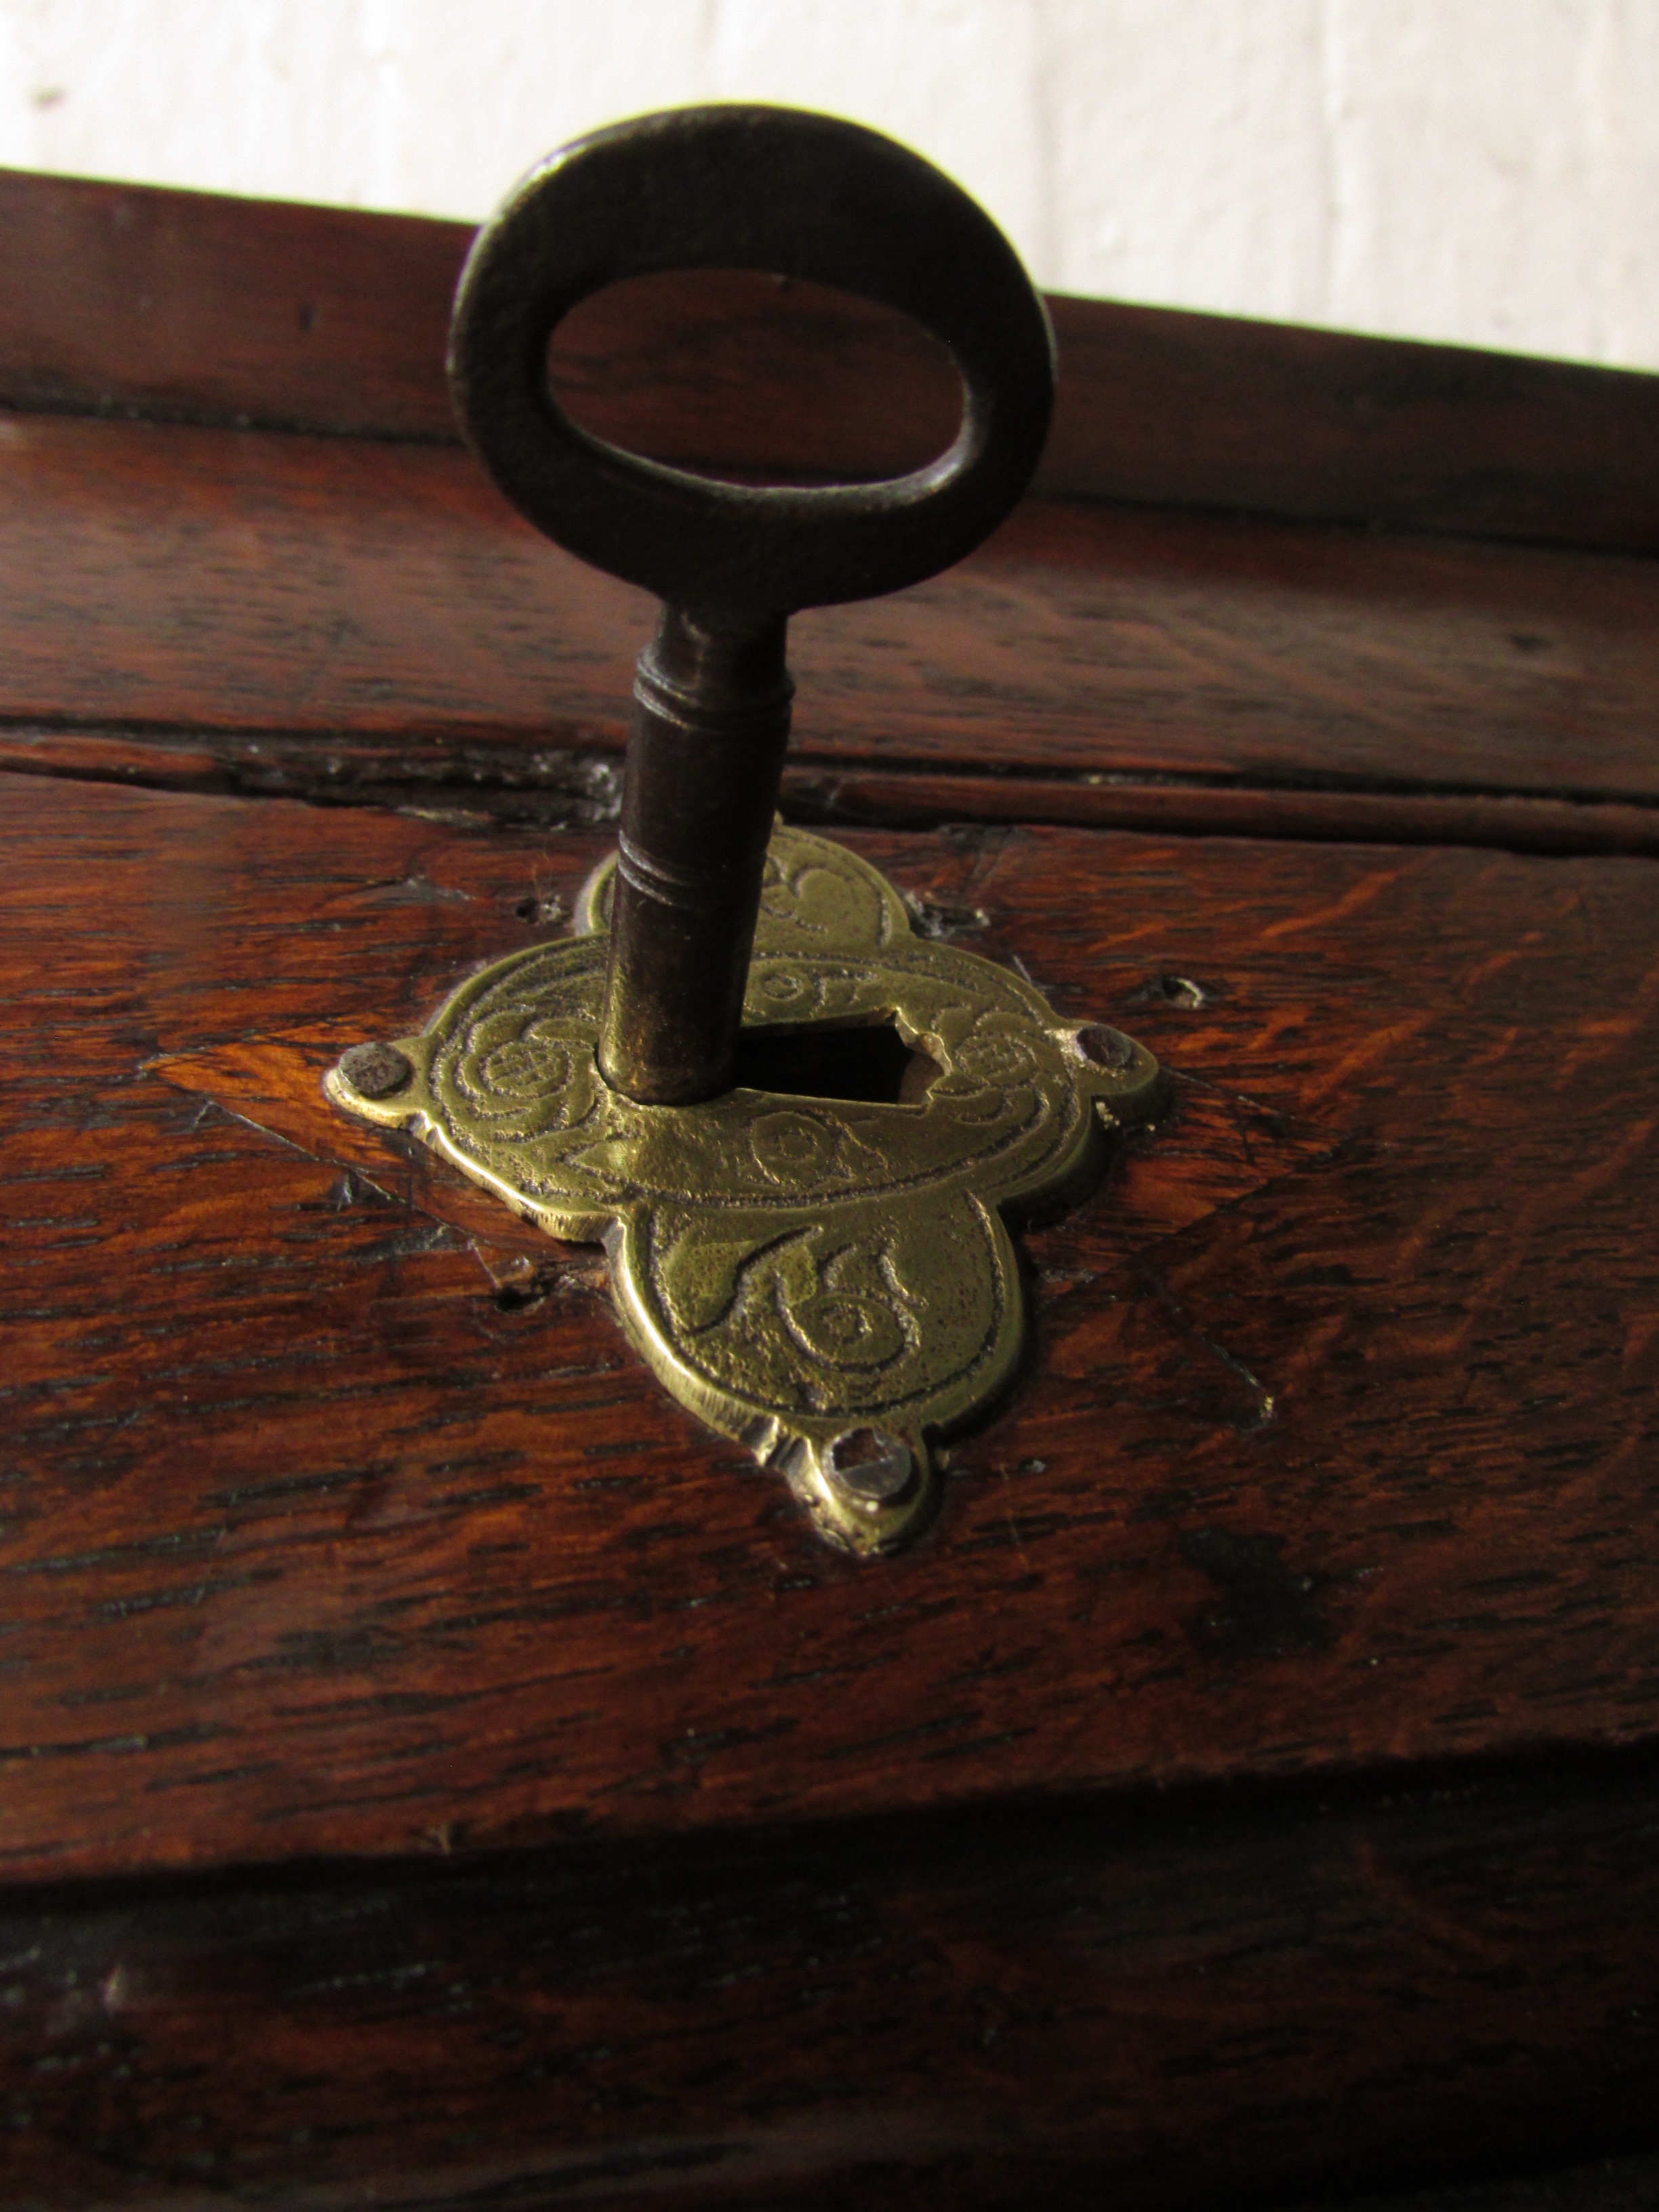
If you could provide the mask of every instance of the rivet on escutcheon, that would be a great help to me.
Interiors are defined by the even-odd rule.
[[[819,1466],[825,1480],[850,1503],[872,1509],[891,1504],[901,1498],[915,1477],[914,1457],[907,1443],[878,1426],[864,1426],[842,1432],[819,1450]]]
[[[378,1100],[394,1096],[408,1085],[413,1075],[412,1063],[404,1054],[384,1043],[367,1043],[348,1049],[339,1062],[340,1073],[355,1091],[366,1098]]]

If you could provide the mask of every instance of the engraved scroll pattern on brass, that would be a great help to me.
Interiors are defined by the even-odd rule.
[[[409,1129],[553,1236],[606,1243],[617,1305],[641,1353],[669,1389],[703,1419],[784,1472],[826,1539],[860,1553],[891,1548],[927,1515],[934,1486],[928,1439],[963,1421],[1011,1380],[1022,1343],[1021,1288],[1003,1211],[1082,1188],[1098,1165],[1104,1129],[1146,1108],[1158,1072],[1150,1054],[1116,1033],[1059,1025],[1034,988],[981,957],[915,935],[902,900],[872,866],[831,842],[781,825],[772,838],[744,1012],[745,1025],[785,1029],[890,1021],[939,1071],[915,1103],[870,1103],[739,1089],[695,1107],[643,1106],[608,1088],[594,1054],[605,983],[607,866],[587,888],[578,937],[535,947],[495,963],[454,991],[424,1033],[394,1042],[413,1073],[392,1096],[366,1097],[337,1067],[326,1080],[335,1103],[368,1121]],[[887,1480],[866,1487],[844,1479],[850,1457],[886,1456]],[[1080,1038],[1109,1038],[1109,1067],[1087,1056]]]

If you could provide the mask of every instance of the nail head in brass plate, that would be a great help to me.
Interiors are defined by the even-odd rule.
[[[914,934],[903,900],[872,866],[830,841],[779,825],[771,839],[744,1006],[745,1037],[762,1050],[811,1044],[834,1088],[841,1033],[890,1024],[910,1062],[896,1097],[841,1098],[742,1085],[695,1106],[641,1105],[605,1085],[597,1064],[612,860],[589,882],[575,938],[520,951],[466,981],[422,1034],[347,1053],[325,1080],[335,1103],[369,1122],[410,1131],[552,1237],[605,1243],[616,1299],[631,1337],[665,1386],[702,1419],[782,1472],[829,1542],[861,1555],[892,1549],[927,1517],[937,1486],[930,1440],[966,1422],[1012,1378],[1023,1338],[1022,1288],[1004,1213],[1082,1195],[1102,1165],[1107,1131],[1150,1109],[1158,1069],[1145,1048],[1101,1024],[1060,1024],[1032,985],[981,956]]]

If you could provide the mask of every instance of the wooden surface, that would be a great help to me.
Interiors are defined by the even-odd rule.
[[[370,1886],[343,1869],[24,1898],[0,1913],[6,1964],[0,2054],[8,2206],[277,2204],[292,2212],[370,2203],[465,2212],[503,2203],[903,2209],[1121,2205],[1156,2212],[1363,2198],[1355,2212],[1629,2212],[1652,2205],[1652,2087],[1659,1792],[1619,1763],[1548,1783],[1474,1774],[1392,1793],[1199,1794],[1109,1811],[885,1823],[395,1869]],[[1397,2207],[1374,2193],[1612,2156],[1612,2169]]]
[[[1659,549],[1659,381],[1651,375],[1095,301],[1053,299],[1063,372],[1054,431],[1037,483],[1045,494],[1350,521],[1644,551]],[[423,441],[455,436],[441,370],[449,300],[471,234],[466,225],[0,172],[0,402],[18,405]],[[781,298],[769,283],[702,277],[613,290],[572,319],[556,357],[601,429],[680,459],[799,472],[879,473],[938,426],[937,385],[925,351],[856,301]]]
[[[1558,842],[1605,844],[1602,825],[1574,817],[1582,801],[1630,808],[1624,838],[1650,846],[1659,825],[1659,765],[1651,704],[1659,693],[1659,566],[1620,556],[1037,501],[957,571],[890,600],[799,616],[791,629],[801,763],[1064,780],[1075,809],[1123,805],[1170,778],[1246,829],[1239,793],[1260,793],[1261,828],[1323,836],[1334,793],[1383,798],[1395,812],[1358,826],[1389,832],[1404,802],[1451,801],[1438,836],[1454,838],[1497,799],[1548,799]],[[646,596],[581,568],[519,521],[459,450],[31,416],[3,425],[5,498],[0,514],[0,745],[46,767],[54,729],[73,768],[76,744],[164,735],[234,767],[254,743],[313,733],[322,742],[308,787],[326,786],[332,739],[371,738],[394,757],[410,741],[612,754],[621,744],[633,659],[653,620]],[[1012,787],[997,811],[1023,811]]]
[[[819,825],[923,828],[1007,821],[1012,806],[1024,823],[1326,842],[1460,845],[1545,854],[1659,854],[1659,808],[1651,804],[1509,793],[1285,786],[1118,772],[1022,775],[931,769],[908,763],[849,763],[796,752],[785,764],[782,800],[791,819]],[[460,826],[494,821],[550,829],[614,824],[620,811],[622,757],[606,745],[558,747],[477,737],[455,741],[428,735],[170,731],[22,722],[0,726],[0,769],[179,791],[293,797],[327,805],[380,805]]]
[[[1659,1408],[1659,1251],[1632,1232],[1659,1194],[1659,964],[1652,863],[1121,837],[1018,828],[862,843],[963,940],[1021,960],[1065,1015],[1121,1020],[1168,1063],[1175,1110],[1088,1207],[1032,1236],[1031,1371],[1004,1413],[955,1448],[945,1512],[925,1543],[872,1571],[823,1553],[779,1484],[667,1401],[623,1346],[594,1254],[544,1245],[476,1194],[392,1158],[320,1098],[320,1071],[346,1042],[407,1028],[473,963],[569,912],[598,842],[18,778],[7,785],[7,1384],[18,1474],[9,1504],[5,1863],[17,1877],[532,1840],[592,1827],[658,1830],[1373,1765],[1650,1738],[1659,1698],[1655,1423]]]
[[[442,373],[450,299],[471,234],[465,225],[0,170],[0,219],[6,275],[0,310],[0,396],[14,407],[319,428],[339,434],[454,440]]]
[[[1319,2206],[1419,2187],[1425,2212],[1626,2212],[1656,2187],[1659,1616],[1659,753],[1655,380],[1059,301],[1066,377],[1046,487],[964,570],[895,601],[799,621],[791,812],[851,824],[933,930],[1025,967],[1064,1015],[1121,1021],[1170,1067],[1170,1106],[1080,1212],[1024,1233],[1033,1346],[1010,1400],[952,1445],[943,1512],[914,1553],[860,1570],[819,1548],[780,1485],[662,1398],[621,1340],[596,1253],[544,1243],[458,1180],[333,1115],[317,1078],[343,1044],[410,1025],[471,963],[562,927],[616,811],[623,700],[649,608],[539,544],[453,444],[436,362],[462,227],[0,177],[9,284],[1,303],[0,546],[0,2199],[12,2206],[651,2204]],[[554,369],[586,421],[671,453],[807,473],[886,465],[931,430],[915,346],[844,303],[733,279],[606,295],[563,331]]]

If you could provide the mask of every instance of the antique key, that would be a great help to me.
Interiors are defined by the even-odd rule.
[[[783,1469],[829,1540],[860,1553],[888,1549],[921,1522],[933,1494],[928,1440],[1004,1388],[1018,1357],[1021,1291],[1001,1212],[1085,1182],[1107,1127],[1146,1107],[1157,1068],[1145,1050],[1103,1024],[1058,1025],[1029,984],[974,955],[914,937],[903,902],[866,862],[775,821],[793,692],[784,653],[788,617],[800,609],[886,593],[927,578],[971,550],[1017,502],[1039,457],[1053,406],[1055,358],[1045,309],[1009,244],[975,203],[919,156],[857,125],[787,109],[717,106],[644,117],[583,138],[535,168],[480,233],[461,277],[451,331],[450,381],[466,439],[502,492],[549,538],[663,600],[659,626],[638,661],[617,854],[588,890],[577,939],[517,955],[460,987],[420,1036],[348,1052],[328,1081],[336,1103],[380,1124],[409,1127],[556,1235],[605,1239],[623,1317],[658,1375],[702,1417]],[[617,449],[576,426],[550,388],[547,346],[560,320],[583,299],[623,277],[688,267],[740,267],[840,286],[909,315],[943,343],[961,379],[964,405],[954,442],[927,466],[882,483],[760,487],[717,481]],[[733,1085],[741,1030],[776,1037],[889,1023],[933,1073],[909,1095],[844,1097]]]
[[[451,384],[466,438],[500,488],[539,529],[569,550],[662,599],[662,621],[637,670],[599,1065],[608,1082],[644,1103],[688,1103],[729,1088],[767,842],[777,799],[793,692],[784,659],[787,618],[798,609],[894,592],[949,566],[981,540],[1024,491],[1048,429],[1054,385],[1054,345],[1043,307],[1008,243],[975,203],[921,158],[876,134],[823,117],[757,107],[717,107],[655,115],[594,134],[535,169],[480,234],[460,281],[451,337]],[[582,433],[550,396],[544,363],[550,332],[574,305],[606,283],[652,270],[711,264],[751,267],[838,285],[914,316],[944,342],[961,374],[966,401],[961,430],[947,453],[908,477],[874,484],[761,489],[717,483],[620,452]]]

